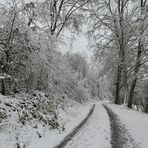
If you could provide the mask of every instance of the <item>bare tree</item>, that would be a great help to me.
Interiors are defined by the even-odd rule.
[[[44,28],[46,31],[50,32],[50,34],[55,36],[58,37],[64,29],[65,27],[69,27],[68,28],[72,25],[73,27],[78,29],[80,24],[81,24],[82,18],[83,20],[83,15],[80,10],[81,9],[91,0],[86,0],[82,1],[78,0],[46,0],[46,1],[42,3],[38,3],[37,6],[37,11],[39,11],[39,13],[38,13],[40,18],[39,18],[43,24]],[[43,30],[43,27],[42,28]]]
[[[130,39],[130,34],[127,30],[127,14],[128,0],[120,0],[116,1],[112,0],[107,0],[105,1],[100,1],[97,3],[97,7],[95,4],[96,4],[94,1],[94,5],[90,5],[93,7],[90,9],[89,8],[90,16],[93,17],[94,17],[95,21],[92,26],[93,26],[93,31],[96,31],[97,29],[101,30],[102,29],[107,29],[110,33],[104,35],[104,42],[106,42],[107,43],[103,44],[103,49],[107,48],[111,46],[115,48],[117,51],[118,62],[117,69],[116,88],[115,99],[115,103],[118,104],[120,103],[120,92],[121,82],[123,82],[124,99],[126,100],[127,96],[127,85],[126,60],[126,56],[127,50],[126,52],[128,41],[129,37]],[[97,33],[100,34],[100,32]]]
[[[139,1],[140,3],[140,18],[138,18],[139,20],[139,28],[138,45],[136,61],[134,71],[134,77],[132,81],[129,95],[128,103],[128,107],[131,108],[132,108],[132,105],[134,92],[136,85],[137,82],[139,69],[141,65],[141,56],[144,49],[144,42],[145,38],[144,35],[145,31],[147,28],[147,27],[145,28],[145,23],[147,20],[146,12],[147,10],[146,11],[147,7],[146,9],[147,0],[141,0]]]

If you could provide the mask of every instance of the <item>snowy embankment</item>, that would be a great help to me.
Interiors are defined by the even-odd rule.
[[[126,127],[129,133],[133,138],[140,148],[147,148],[148,146],[148,116],[147,114],[136,111],[130,110],[123,106],[119,106],[112,104],[108,104],[107,106],[112,109],[113,112],[118,115],[118,116],[121,121]]]
[[[16,147],[31,148],[52,148],[56,145],[60,143],[64,138],[66,136],[86,117],[90,110],[93,104],[80,104],[74,101],[69,101],[62,109],[62,105],[57,108],[50,106],[50,100],[42,93],[37,92],[33,96],[21,95],[10,97],[0,95],[0,148],[12,148]]]

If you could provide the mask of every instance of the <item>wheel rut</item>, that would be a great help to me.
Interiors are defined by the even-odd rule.
[[[134,140],[128,132],[128,131],[125,126],[126,125],[123,125],[117,115],[106,105],[104,105],[105,108],[108,114],[110,119],[111,131],[111,142],[112,148],[140,148],[139,146],[135,144]]]
[[[62,140],[60,144],[55,146],[54,148],[64,148],[67,144],[67,143],[71,141],[73,137],[77,134],[86,123],[92,114],[94,110],[95,106],[95,103],[90,110],[88,114],[84,120],[76,127],[75,128],[72,132],[63,139],[63,142]]]

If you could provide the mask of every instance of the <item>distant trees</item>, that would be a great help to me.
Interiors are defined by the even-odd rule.
[[[88,65],[86,59],[86,57],[81,55],[82,54],[76,53],[73,54],[67,53],[66,56],[68,60],[67,63],[68,61],[69,66],[70,66],[72,71],[78,74],[78,79],[80,80],[85,78],[87,74],[88,69]]]

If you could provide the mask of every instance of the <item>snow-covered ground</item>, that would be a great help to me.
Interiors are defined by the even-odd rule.
[[[70,108],[65,112],[61,111],[59,115],[64,123],[65,131],[61,133],[60,133],[56,130],[51,132],[47,132],[44,138],[34,140],[28,147],[29,148],[52,148],[60,143],[64,138],[65,137],[70,133],[71,133],[72,130],[86,117],[89,112],[90,108],[91,108],[92,104],[87,104],[89,105],[76,105]]]
[[[80,131],[73,139],[73,140],[69,142],[65,148],[99,148],[97,147],[104,148],[111,148],[111,143],[110,145],[111,138],[110,140],[111,134],[110,127],[110,123],[108,115],[106,111],[102,105],[97,103],[93,113],[91,117],[90,117],[88,121]]]
[[[57,109],[58,115],[58,121],[60,125],[60,129],[59,130],[55,129],[50,129],[50,127],[48,126],[43,126],[40,122],[35,119],[30,119],[32,120],[27,122],[23,125],[20,121],[20,118],[22,113],[26,113],[30,114],[29,110],[25,111],[24,108],[21,108],[20,103],[21,100],[27,98],[22,98],[25,96],[24,95],[20,97],[20,95],[16,97],[8,97],[0,95],[0,119],[4,118],[0,123],[0,148],[12,148],[16,147],[17,143],[22,147],[25,146],[25,148],[53,148],[55,145],[60,143],[62,139],[74,129],[87,115],[92,105],[93,104],[80,104],[74,101],[69,101],[69,103],[66,108],[62,109],[63,108],[59,108]],[[38,99],[43,99],[43,101],[46,101],[46,96],[45,98],[44,94],[40,93],[41,97]],[[61,128],[63,124],[63,132]],[[27,101],[25,100],[25,103],[29,103]],[[15,109],[18,108],[18,110]],[[32,108],[29,109],[32,110]],[[49,116],[50,118],[50,113]]]
[[[112,116],[114,120],[119,120],[125,127],[125,135],[128,134],[132,137],[134,142],[138,148],[147,148],[148,144],[148,115],[143,113],[127,109],[125,106],[119,106],[112,104],[107,101],[100,102],[92,101],[86,104],[80,104],[74,101],[70,101],[66,108],[63,109],[58,107],[57,111],[58,117],[58,121],[60,125],[60,129],[49,129],[49,126],[43,126],[39,121],[35,121],[35,119],[30,120],[23,125],[18,119],[21,117],[21,108],[18,113],[15,107],[20,107],[20,102],[23,98],[20,99],[16,97],[8,97],[0,95],[0,119],[4,119],[0,123],[0,148],[15,148],[18,142],[19,146],[27,148],[52,148],[60,144],[63,139],[72,132],[74,128],[80,124],[87,116],[93,104],[96,104],[94,111],[86,123],[82,127],[78,132],[72,139],[72,140],[68,142],[65,148],[112,148],[112,131],[110,119],[110,116],[107,111],[102,104],[106,104],[117,116],[117,118]],[[43,97],[43,101],[46,101],[46,96],[41,96],[42,99]],[[36,122],[37,128],[32,124]],[[63,129],[61,128],[63,124]]]
[[[121,121],[126,127],[129,133],[134,140],[138,145],[141,148],[148,148],[148,116],[147,114],[136,111],[130,110],[123,106],[119,106],[112,104],[108,104],[108,105],[112,110],[115,114],[116,113]]]

